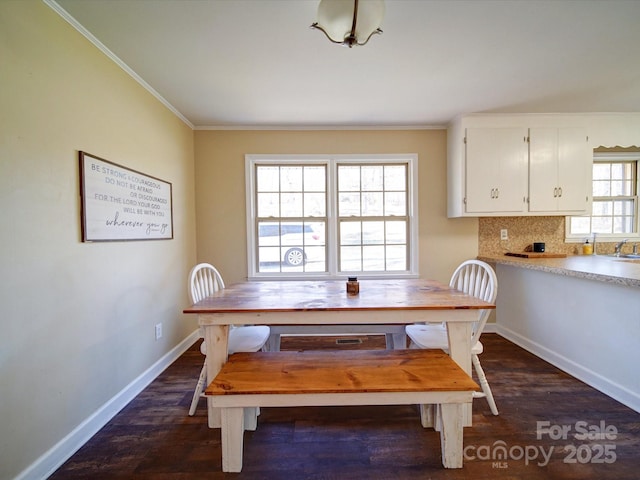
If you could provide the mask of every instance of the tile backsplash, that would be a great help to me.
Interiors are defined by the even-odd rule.
[[[478,247],[480,255],[501,255],[508,252],[517,252],[530,251],[533,242],[544,242],[546,246],[546,252],[555,253],[564,253],[570,255],[582,253],[582,243],[565,243],[565,216],[531,217],[483,217],[479,219],[479,243]],[[613,253],[615,243],[609,242],[597,242],[597,254]],[[503,228],[508,230],[508,240],[500,240],[500,232]]]

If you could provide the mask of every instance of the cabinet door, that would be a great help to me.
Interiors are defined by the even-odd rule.
[[[536,212],[555,212],[558,208],[558,128],[531,128],[529,134],[530,138],[529,153],[529,211]]]
[[[590,200],[592,193],[593,152],[588,146],[586,131],[581,128],[560,128],[558,136],[558,181],[560,192],[558,207],[559,212],[573,213],[588,212],[590,208]]]
[[[530,133],[529,160],[529,212],[564,213],[579,213],[587,211],[589,203],[590,187],[591,158],[584,129],[580,128],[531,128]]]
[[[468,128],[466,132],[466,171],[465,200],[467,213],[512,213],[523,212],[525,208],[526,188],[527,145],[526,141],[527,133],[527,128]]]

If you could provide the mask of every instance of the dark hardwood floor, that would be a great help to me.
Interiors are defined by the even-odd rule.
[[[640,479],[640,415],[495,334],[484,334],[485,349],[481,361],[493,390],[500,416],[492,416],[485,399],[475,399],[473,407],[473,427],[465,429],[464,439],[466,451],[464,469],[446,471],[441,464],[438,432],[421,428],[416,406],[291,408],[263,408],[257,431],[245,433],[244,464],[242,474],[221,473],[220,430],[207,428],[204,399],[193,418],[186,414],[203,359],[196,344],[184,354],[50,477],[54,479],[265,479],[273,480],[338,479]],[[362,337],[362,344],[337,344],[334,338],[305,338],[283,338],[282,349],[343,348],[383,348],[383,337]],[[537,422],[547,422],[545,435],[536,436]],[[592,433],[590,438],[580,438],[584,429]]]

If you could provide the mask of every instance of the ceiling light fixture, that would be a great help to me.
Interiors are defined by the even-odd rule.
[[[383,33],[380,28],[385,12],[384,0],[321,0],[318,7],[317,17],[318,21],[312,24],[311,27],[322,31],[331,42],[349,47],[365,45],[373,35]]]

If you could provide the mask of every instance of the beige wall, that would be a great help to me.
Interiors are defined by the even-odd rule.
[[[15,478],[194,330],[195,319],[184,319],[181,311],[187,302],[185,278],[195,259],[195,209],[192,130],[162,105],[41,1],[4,1],[0,1],[0,223],[2,227],[0,257],[0,479]],[[80,231],[78,161],[79,149],[173,183],[175,240],[82,244]],[[155,342],[153,325],[163,322],[164,338]]]
[[[447,219],[446,214],[446,130],[368,131],[195,131],[196,186],[196,205],[198,260],[215,264],[228,282],[242,281],[247,276],[244,154],[300,154],[417,153],[419,157],[419,238],[420,276],[448,281],[452,271],[462,260],[476,256],[478,245],[478,219]]]

